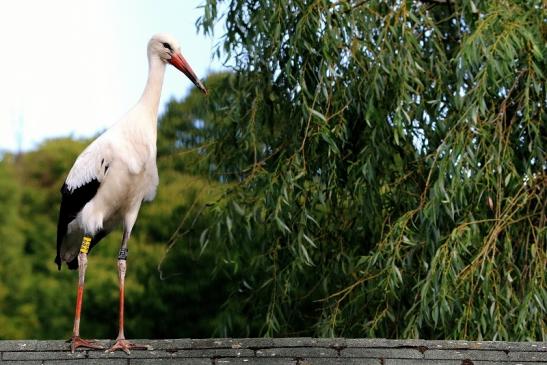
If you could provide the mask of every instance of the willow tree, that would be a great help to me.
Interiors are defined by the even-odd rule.
[[[238,280],[225,307],[226,331],[231,335],[245,328],[251,334],[364,336],[518,340],[547,338],[546,241],[547,168],[546,153],[546,13],[541,0],[431,0],[427,1],[383,0],[348,1],[320,0],[205,0],[204,15],[197,23],[208,34],[217,22],[225,21],[226,30],[217,52],[228,57],[234,72],[230,93],[211,97],[212,114],[222,119],[207,146],[218,174],[232,181],[229,192],[214,206],[219,221],[201,236],[202,245],[218,249],[220,269],[231,271]],[[229,322],[232,313],[250,318],[247,324]]]

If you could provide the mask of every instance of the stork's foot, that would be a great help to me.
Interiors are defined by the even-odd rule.
[[[83,339],[78,336],[74,336],[70,339],[71,345],[71,352],[74,353],[76,348],[83,347],[93,349],[104,349],[104,347],[95,342],[97,341],[87,340]]]
[[[125,339],[117,339],[115,344],[107,350],[105,351],[108,352],[114,352],[118,350],[123,350],[126,354],[130,355],[130,350],[149,350],[150,348],[149,346],[145,345],[137,345],[130,342]]]

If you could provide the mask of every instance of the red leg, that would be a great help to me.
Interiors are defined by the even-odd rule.
[[[71,352],[74,353],[76,348],[81,347],[91,348],[96,349],[102,349],[103,347],[91,341],[80,338],[79,331],[81,311],[83,300],[84,285],[85,273],[87,266],[87,254],[81,252],[78,256],[78,263],[79,279],[77,293],[76,305],[74,322],[73,331],[73,335],[71,339]]]
[[[130,354],[130,350],[146,350],[150,347],[143,345],[136,345],[126,340],[124,334],[124,289],[125,283],[126,263],[126,259],[118,259],[119,285],[119,291],[120,295],[119,304],[119,333],[115,343],[107,352],[113,352],[117,350],[123,350],[126,354]]]

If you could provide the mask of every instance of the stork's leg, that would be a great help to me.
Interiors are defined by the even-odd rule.
[[[125,277],[127,265],[127,257],[128,251],[127,244],[130,234],[129,230],[125,229],[123,235],[122,244],[119,252],[118,259],[119,287],[119,292],[120,296],[119,303],[119,332],[115,344],[106,352],[113,352],[117,350],[121,350],[130,355],[130,350],[136,349],[137,350],[144,350],[148,349],[148,346],[136,345],[126,340],[124,333],[124,295]]]
[[[104,348],[93,341],[85,340],[80,337],[79,333],[80,319],[83,297],[85,274],[87,266],[87,253],[88,253],[91,240],[90,236],[84,235],[78,258],[78,267],[79,277],[77,293],[76,305],[73,331],[73,335],[71,339],[71,352],[74,353],[75,349],[79,347],[84,347],[98,349]]]

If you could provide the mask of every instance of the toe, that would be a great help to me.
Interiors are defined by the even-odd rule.
[[[109,349],[105,351],[111,353],[120,350],[124,351],[125,353],[129,355],[130,354],[130,350],[134,349],[135,350],[148,350],[149,348],[148,346],[142,345],[136,345],[124,339],[120,339],[115,341],[117,342]]]
[[[98,344],[94,341],[87,340],[83,339],[78,336],[74,336],[71,340],[71,352],[74,353],[77,348],[82,347],[88,348],[91,349],[103,349],[104,347]]]

